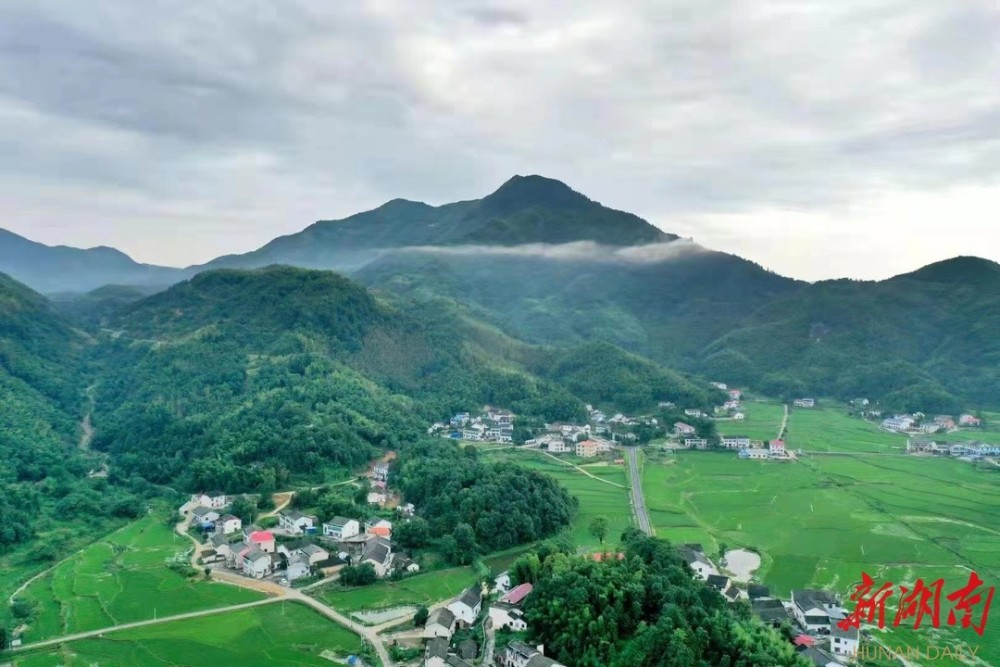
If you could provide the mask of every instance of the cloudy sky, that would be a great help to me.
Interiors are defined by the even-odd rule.
[[[549,175],[610,206],[635,212],[661,227],[710,247],[741,254],[782,273],[803,278],[884,277],[959,253],[1000,258],[1000,6],[993,0],[790,0],[705,2],[701,0],[547,3],[525,0],[375,0],[359,2],[6,0],[0,6],[0,226],[49,244],[112,245],[145,262],[184,265],[251,249],[321,218],[338,218],[397,197],[440,203],[486,195],[514,173]]]

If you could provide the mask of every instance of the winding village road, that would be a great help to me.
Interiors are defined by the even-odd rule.
[[[631,446],[625,448],[625,452],[630,474],[631,486],[631,504],[640,529],[648,535],[652,535],[653,533],[643,494],[637,459],[637,447]]]

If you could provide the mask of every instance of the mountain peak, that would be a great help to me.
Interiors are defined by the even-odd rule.
[[[952,258],[932,263],[912,272],[896,276],[889,280],[919,280],[925,282],[975,284],[987,284],[1000,282],[1000,264],[987,259],[973,256],[958,256]]]
[[[496,213],[503,214],[536,206],[542,206],[552,208],[581,208],[594,203],[585,196],[575,191],[563,182],[538,175],[515,175],[494,192],[482,200],[483,206]]]

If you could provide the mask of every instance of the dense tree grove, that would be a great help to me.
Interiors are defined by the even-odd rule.
[[[525,606],[531,642],[544,644],[547,654],[566,664],[582,667],[758,667],[797,667],[807,665],[777,633],[749,616],[729,608],[721,595],[693,578],[685,563],[668,543],[647,537],[632,528],[624,537],[624,560],[604,559],[601,563],[555,551],[536,566],[535,587]],[[526,562],[518,564],[515,570],[531,576],[532,566]]]
[[[457,560],[471,558],[473,549],[500,550],[553,535],[567,526],[575,510],[575,500],[550,477],[507,463],[482,462],[474,448],[461,449],[448,441],[426,441],[404,450],[396,463],[396,481],[408,502],[413,502],[427,521],[431,537],[450,536],[454,541],[447,550],[453,550]]]

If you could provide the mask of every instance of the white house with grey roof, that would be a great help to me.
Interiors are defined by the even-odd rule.
[[[859,629],[854,627],[844,630],[834,621],[830,627],[830,647],[834,654],[840,656],[853,656],[857,654],[860,646],[860,634]]]
[[[382,577],[386,576],[390,570],[392,560],[391,541],[383,537],[377,536],[368,540],[363,547],[360,563],[370,563],[374,568],[377,576]]]
[[[457,621],[467,627],[474,624],[482,608],[482,588],[477,584],[465,590],[461,597],[449,604],[448,607],[454,614]]]
[[[719,574],[718,570],[710,560],[706,557],[700,544],[686,544],[678,548],[678,551],[698,578],[705,582],[710,576]]]
[[[831,615],[839,612],[840,606],[836,596],[827,591],[817,590],[793,590],[791,598],[793,615],[800,626],[809,632],[828,633],[830,629]]]
[[[323,535],[329,537],[336,539],[343,539],[357,535],[361,532],[360,522],[355,519],[351,519],[340,516],[335,516],[329,521],[323,524]]]
[[[318,521],[317,517],[304,514],[296,510],[291,510],[279,513],[278,517],[279,521],[279,526],[288,533],[294,535],[300,535],[313,530],[317,527]]]
[[[446,639],[450,639],[455,629],[456,621],[454,613],[449,608],[440,608],[431,612],[421,634],[423,638],[428,639],[438,637],[442,637]]]
[[[274,569],[273,554],[254,548],[243,557],[243,571],[246,575],[257,579],[261,579],[273,573]]]

